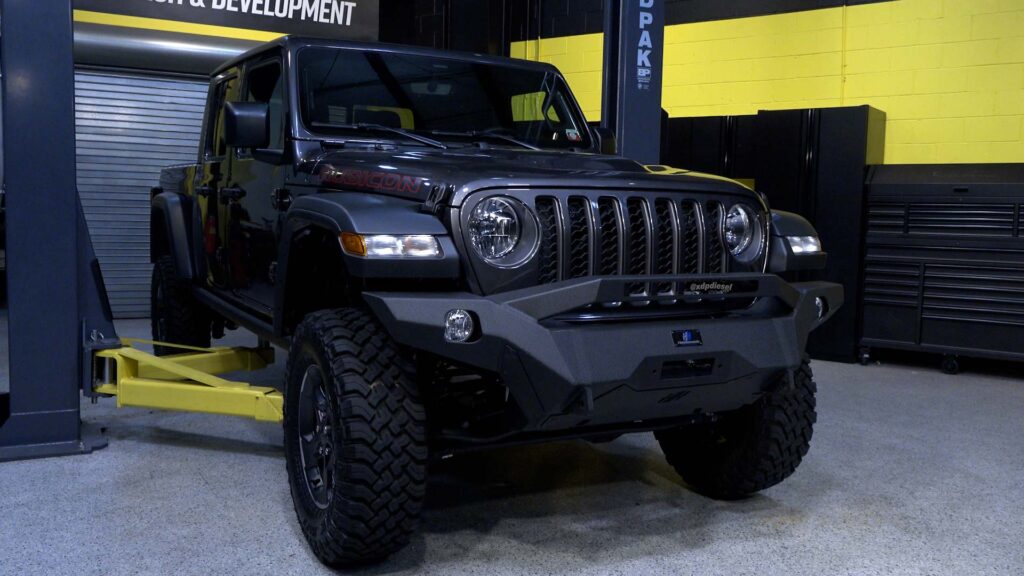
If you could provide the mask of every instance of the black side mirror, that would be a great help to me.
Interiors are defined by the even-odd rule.
[[[266,103],[250,102],[227,102],[225,106],[225,138],[228,146],[246,149],[259,149],[266,148],[269,143],[269,108]]]
[[[613,155],[618,155],[616,137],[613,131],[608,128],[599,126],[594,128],[593,132],[598,142],[600,151],[602,154]]]

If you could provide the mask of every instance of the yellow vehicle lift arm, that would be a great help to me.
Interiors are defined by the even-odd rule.
[[[283,420],[283,396],[276,388],[253,386],[247,383],[224,379],[217,375],[230,372],[259,370],[274,362],[273,348],[199,348],[133,339],[121,339],[124,346],[96,351],[93,366],[93,389],[96,393],[116,397],[118,407],[138,407],[250,417],[260,421],[279,422]],[[135,348],[134,344],[157,344],[184,350],[181,354],[159,357]]]

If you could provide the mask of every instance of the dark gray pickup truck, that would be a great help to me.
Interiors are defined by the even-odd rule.
[[[493,445],[572,438],[606,441],[625,433],[653,431],[671,464],[694,490],[715,498],[735,498],[772,486],[793,473],[808,448],[815,416],[815,387],[804,351],[808,335],[842,305],[842,288],[826,283],[788,283],[780,273],[823,268],[826,259],[813,228],[797,215],[770,211],[763,196],[732,180],[659,166],[645,166],[614,154],[614,135],[589,127],[560,72],[547,64],[385,45],[284,38],[226,63],[212,75],[197,164],[166,169],[152,199],[153,335],[156,340],[202,347],[239,325],[289,350],[285,387],[285,445],[292,493],[301,528],[320,560],[334,566],[380,559],[407,543],[421,509],[429,459]]]

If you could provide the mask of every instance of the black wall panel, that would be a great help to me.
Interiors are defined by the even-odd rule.
[[[380,41],[507,55],[509,42],[542,37],[546,38],[603,32],[604,0],[380,0]],[[893,0],[665,0],[666,25],[756,16]]]
[[[754,179],[756,171],[757,115],[740,116],[696,117],[670,118],[664,123],[662,131],[662,164],[741,179]]]
[[[757,16],[894,0],[665,0],[666,25]],[[531,7],[531,17],[538,20],[540,36],[545,38],[602,32],[603,28],[603,8],[605,0],[537,0],[537,4]],[[531,29],[528,34],[518,33],[513,35],[512,41],[538,38]]]
[[[604,30],[604,0],[380,0],[380,41],[385,42],[508,55],[509,43],[522,40],[598,33]],[[817,9],[848,5],[894,1],[888,0],[665,0],[666,25],[671,25]]]
[[[514,28],[517,35],[536,34],[536,24],[531,28],[531,15],[537,12],[530,7],[540,0],[381,0],[380,40],[384,42],[424,46],[436,48],[503,55],[507,55]]]
[[[416,45],[437,48],[444,48],[446,43],[448,4],[448,0],[380,0],[380,40],[384,42]]]

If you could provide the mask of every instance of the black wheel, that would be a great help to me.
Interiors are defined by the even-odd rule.
[[[944,374],[955,375],[960,372],[960,366],[958,358],[956,356],[948,355],[943,357],[941,364],[941,369]]]
[[[815,408],[816,389],[809,364],[806,360],[795,373],[792,381],[785,377],[774,390],[766,394],[754,404],[723,415],[713,422],[657,432],[656,436],[668,461],[688,485],[700,494],[719,499],[737,499],[777,484],[793,473],[808,450],[816,417]]]
[[[162,256],[155,262],[151,287],[151,323],[153,340],[158,341],[206,348],[210,346],[211,324],[208,312],[193,298],[186,283],[177,277],[173,256]],[[181,353],[185,350],[162,346],[154,346],[154,353],[158,356]]]
[[[302,531],[315,554],[324,563],[333,567],[350,566],[381,559],[403,547],[415,530],[425,491],[427,456],[425,413],[420,400],[411,363],[403,357],[385,332],[367,312],[351,309],[315,312],[307,316],[296,331],[288,357],[284,426],[287,467],[294,506]]]

